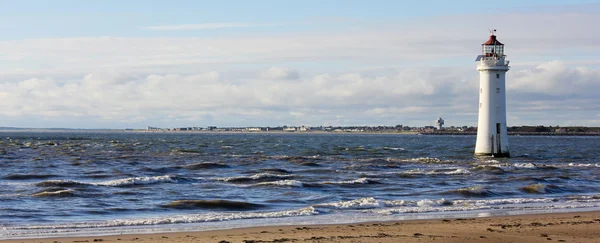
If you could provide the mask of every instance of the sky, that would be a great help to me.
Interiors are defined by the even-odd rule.
[[[131,0],[127,1],[0,0],[0,127],[69,128],[124,128],[208,126],[277,126],[396,125],[421,126],[432,125],[437,117],[444,117],[447,126],[477,126],[479,77],[474,60],[481,51],[481,44],[488,39],[490,29],[497,29],[498,40],[504,43],[511,69],[507,74],[507,125],[600,126],[600,33],[596,27],[600,20],[600,2],[575,0],[479,1],[319,0],[287,1],[268,0],[174,1]]]

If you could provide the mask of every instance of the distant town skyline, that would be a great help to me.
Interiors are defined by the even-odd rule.
[[[437,117],[443,117],[447,126],[477,126],[478,81],[475,60],[489,34],[488,29],[497,29],[498,39],[505,44],[511,70],[507,75],[507,126],[535,125],[560,126],[600,126],[600,35],[594,24],[600,22],[600,3],[596,1],[570,1],[548,0],[487,2],[475,1],[433,1],[423,2],[382,0],[368,1],[188,1],[80,1],[68,0],[46,1],[0,1],[0,127],[122,128],[209,126],[229,127],[290,126],[433,125]]]

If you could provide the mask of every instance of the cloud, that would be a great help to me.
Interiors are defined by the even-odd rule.
[[[241,28],[256,27],[275,26],[275,24],[266,24],[244,23],[205,23],[201,24],[193,24],[171,25],[167,25],[149,26],[141,28],[146,30],[161,31],[176,31],[197,30],[217,29],[230,28]]]
[[[517,92],[527,92],[544,94],[555,100],[557,96],[566,98],[574,96],[585,97],[593,96],[597,95],[597,90],[600,90],[600,70],[583,67],[570,67],[559,61],[552,61],[550,62],[542,63],[532,69],[517,71],[514,75],[515,79],[507,84],[508,91],[513,90]]]
[[[441,115],[448,125],[477,125],[478,76],[473,60],[486,36],[487,22],[472,20],[488,18],[485,14],[418,19],[412,19],[410,24],[399,22],[353,31],[343,30],[261,34],[247,34],[234,37],[186,38],[140,38],[108,37],[33,39],[0,41],[0,119],[1,126],[33,126],[35,121],[81,127],[165,126],[216,125],[221,126],[266,125],[341,125],[384,124],[427,125]],[[500,40],[506,43],[512,68],[507,77],[509,124],[559,124],[596,125],[600,101],[595,92],[600,88],[598,62],[589,57],[600,56],[600,33],[584,27],[600,20],[600,16],[590,12],[542,12],[538,13],[497,13],[494,18],[503,20],[496,26]],[[247,23],[164,26],[155,30],[173,30],[253,27]]]
[[[358,72],[351,72],[338,75],[323,73],[282,82],[278,79],[248,77],[230,80],[229,75],[214,71],[194,74],[151,74],[144,76],[132,76],[100,72],[87,74],[76,80],[65,82],[49,78],[45,79],[34,78],[16,82],[0,83],[0,117],[30,117],[40,116],[49,119],[88,119],[92,126],[111,122],[115,124],[155,125],[169,126],[176,123],[183,126],[212,124],[238,126],[251,125],[357,125],[394,124],[417,125],[430,124],[435,117],[442,116],[452,125],[475,125],[477,117],[477,74],[473,69],[437,68],[400,68],[387,75],[371,75]],[[577,67],[568,67],[558,62],[548,62],[532,68],[518,71],[507,79],[510,124],[518,125],[524,118],[552,125],[570,123],[571,117],[549,116],[542,114],[576,114],[588,120],[595,120],[600,104],[596,91],[600,84],[600,71]]]
[[[271,68],[261,74],[261,77],[266,79],[281,80],[285,79],[290,80],[298,79],[299,77],[297,70],[287,68],[271,67]]]

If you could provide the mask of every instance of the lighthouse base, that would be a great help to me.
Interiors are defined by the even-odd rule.
[[[508,158],[510,157],[510,153],[477,153],[476,151],[475,156],[480,157],[493,157],[504,158]]]

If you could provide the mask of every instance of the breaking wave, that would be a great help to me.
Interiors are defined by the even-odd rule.
[[[378,181],[366,178],[358,178],[360,179],[353,180],[335,181],[328,181],[322,183],[324,184],[334,184],[343,185],[362,184],[381,184]]]
[[[271,186],[290,187],[302,187],[303,185],[303,183],[299,181],[295,180],[278,180],[280,181],[262,182],[258,183],[253,186]]]
[[[76,196],[75,191],[71,189],[64,189],[60,190],[48,190],[36,193],[31,196],[38,197],[72,197]]]
[[[44,229],[53,230],[68,229],[97,228],[109,227],[132,226],[157,225],[168,224],[196,223],[207,222],[225,221],[245,219],[276,218],[305,216],[316,215],[320,213],[312,207],[306,207],[300,209],[280,211],[264,212],[252,212],[230,213],[215,213],[201,214],[181,215],[169,216],[165,217],[149,218],[125,219],[111,220],[100,222],[77,223],[71,224],[41,225],[22,226],[10,227],[0,227],[1,230],[40,230]]]
[[[293,177],[293,175],[283,174],[263,173],[259,173],[251,176],[241,176],[231,177],[221,178],[217,178],[217,180],[233,183],[240,183],[259,182],[263,182],[274,181],[287,178]]]
[[[35,184],[35,186],[42,187],[71,187],[91,185],[92,186],[104,186],[117,187],[137,185],[141,185],[161,183],[177,183],[178,181],[177,176],[171,175],[165,175],[163,176],[141,177],[135,177],[120,179],[106,181],[96,182],[83,182],[71,180],[51,180],[40,182]]]

